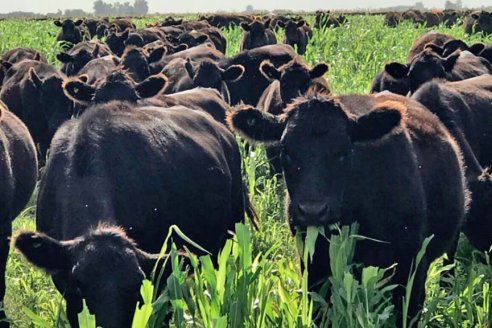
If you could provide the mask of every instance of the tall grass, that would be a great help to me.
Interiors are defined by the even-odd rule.
[[[309,257],[309,240],[298,249],[299,242],[292,235],[283,211],[285,187],[281,179],[269,176],[265,150],[261,147],[253,146],[247,155],[242,144],[244,179],[260,218],[260,231],[252,232],[248,225],[238,225],[234,237],[226,242],[218,259],[190,257],[193,275],[180,265],[175,250],[170,248],[172,255],[169,263],[174,269],[162,294],[148,281],[141,287],[145,305],[137,313],[133,327],[156,327],[170,312],[171,327],[312,327],[313,312],[320,313],[315,322],[321,326],[356,327],[391,327],[395,319],[394,309],[388,294],[395,287],[384,279],[389,268],[364,268],[360,276],[355,274],[352,253],[356,241],[354,227],[340,227],[337,236],[330,237],[330,251],[337,255],[337,262],[332,264],[334,274],[319,295],[307,292],[307,275],[300,272],[299,257]],[[389,61],[405,61],[407,52],[414,39],[427,30],[405,23],[394,29],[384,27],[382,16],[353,16],[345,26],[315,32],[304,58],[312,65],[322,61],[331,65],[327,77],[333,91],[337,94],[368,91],[373,77]],[[490,327],[492,322],[491,299],[492,268],[489,259],[471,249],[466,240],[460,240],[454,278],[445,278],[451,267],[443,265],[441,259],[431,265],[426,284],[427,298],[422,318],[413,325],[419,327]],[[47,275],[29,265],[15,252],[10,253],[7,270],[6,312],[15,327],[69,327],[63,312],[64,302]],[[57,29],[50,21],[0,21],[0,53],[15,47],[29,47],[42,51],[50,63],[59,65],[54,57],[59,50],[55,40]],[[31,207],[14,221],[14,230],[34,228],[35,207]],[[236,28],[224,31],[228,44],[227,56],[238,52],[241,30]],[[448,29],[441,27],[435,29],[459,37],[469,42],[481,40],[490,43],[492,37],[464,36],[462,25]],[[88,312],[81,314],[87,328],[95,325]],[[141,27],[155,18],[137,20],[137,25]],[[331,295],[328,303],[322,295],[330,289]]]

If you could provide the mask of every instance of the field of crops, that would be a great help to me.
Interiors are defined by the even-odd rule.
[[[307,294],[306,277],[301,276],[298,253],[301,242],[292,236],[283,212],[284,185],[281,181],[268,176],[268,164],[262,147],[256,147],[244,158],[243,165],[245,181],[260,219],[260,231],[253,231],[248,224],[236,226],[236,237],[226,244],[215,269],[210,259],[204,258],[198,263],[192,258],[195,274],[191,276],[180,270],[176,258],[173,262],[174,273],[168,280],[167,288],[160,296],[152,292],[152,285],[146,283],[142,290],[147,303],[136,315],[133,327],[160,327],[159,322],[172,312],[171,325],[177,327],[312,327],[314,309],[322,308],[316,322],[327,327],[393,327],[396,319],[388,292],[394,287],[382,278],[386,269],[367,268],[363,272],[360,282],[351,273],[355,270],[350,258],[357,238],[348,236],[357,228],[343,228],[339,237],[333,239],[331,244],[333,276],[328,287],[334,291],[330,304],[326,304],[320,296]],[[382,16],[353,16],[345,26],[321,31],[316,30],[304,58],[311,64],[323,61],[331,65],[327,77],[334,94],[367,93],[373,78],[387,61],[404,61],[412,41],[427,30],[405,22],[395,29],[384,27]],[[419,321],[403,323],[409,327],[491,327],[492,323],[492,267],[485,255],[472,250],[462,237],[457,256],[458,260],[452,277],[445,275],[452,267],[443,267],[441,259],[432,265],[428,275],[426,305]],[[7,290],[5,309],[14,327],[69,327],[63,312],[63,297],[58,293],[47,275],[31,266],[18,253],[12,252],[8,262],[6,277]],[[29,47],[41,51],[52,64],[57,64],[55,56],[59,49],[55,39],[57,28],[51,21],[0,21],[0,53],[15,47]],[[14,221],[14,231],[35,228],[35,202]],[[468,42],[480,40],[492,44],[492,37],[464,36],[462,25],[448,29],[443,27],[435,29],[452,35]],[[228,42],[227,56],[238,52],[241,29],[224,30]],[[138,27],[154,21],[155,17],[135,20]],[[83,327],[94,327],[90,316],[85,312]],[[308,236],[304,256],[308,256],[312,236]],[[411,279],[407,288],[411,293]]]

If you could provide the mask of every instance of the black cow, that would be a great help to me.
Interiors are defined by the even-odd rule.
[[[10,245],[10,238],[12,230],[12,222],[16,217],[24,208],[28,202],[36,184],[37,172],[37,165],[36,150],[31,137],[25,125],[0,101],[0,215],[0,300],[2,303],[0,314],[0,320],[5,320],[4,304],[3,302],[5,294],[5,271]],[[8,322],[0,322],[0,327],[9,327]]]
[[[379,96],[367,95],[350,95],[337,98],[321,97],[300,98],[281,116],[275,116],[256,109],[248,108],[237,112],[230,117],[231,126],[243,136],[254,141],[280,145],[282,149],[282,166],[288,192],[286,206],[290,226],[303,230],[310,225],[321,225],[328,231],[331,224],[338,222],[344,225],[357,221],[360,225],[359,234],[384,242],[365,240],[357,242],[354,261],[369,266],[387,267],[399,263],[391,280],[399,286],[394,292],[394,300],[400,310],[406,284],[415,259],[425,237],[434,236],[416,273],[408,315],[414,317],[423,304],[425,293],[425,279],[430,262],[446,252],[456,239],[464,217],[466,205],[466,190],[460,149],[448,131],[437,117],[416,101],[398,95],[388,94]],[[323,237],[317,240],[313,262],[308,263],[310,287],[325,281],[330,274],[328,243]]]
[[[80,70],[78,74],[78,78],[81,78],[81,76],[84,76],[84,82],[91,85],[95,83],[96,81],[105,77],[113,71],[121,64],[121,60],[115,56],[106,56],[94,59],[89,62]]]
[[[413,93],[424,83],[435,78],[441,78],[450,81],[458,81],[473,77],[492,73],[492,66],[485,58],[478,57],[467,51],[462,52],[457,51],[445,58],[441,57],[432,50],[427,48],[413,59],[411,63],[406,65],[397,63],[392,63],[385,66],[385,71],[395,79],[408,79],[409,91]]]
[[[56,40],[59,42],[67,42],[72,45],[64,45],[65,48],[69,48],[74,45],[81,42],[86,38],[88,38],[87,31],[83,25],[82,27],[83,20],[72,21],[71,19],[67,19],[62,22],[58,20],[54,21],[55,25],[61,28],[57,36]]]
[[[313,33],[310,27],[305,24],[305,21],[302,20],[298,22],[290,20],[286,23],[278,22],[279,26],[285,28],[285,35],[283,39],[283,43],[291,45],[294,49],[297,45],[297,52],[301,55],[305,54],[307,45],[312,37]]]
[[[462,151],[466,166],[466,176],[472,196],[472,200],[469,213],[463,229],[470,242],[478,249],[482,251],[489,251],[492,244],[492,210],[491,206],[492,188],[492,178],[487,171],[492,165],[492,151],[489,146],[492,141],[492,110],[490,105],[492,101],[492,76],[488,75],[478,77],[456,82],[450,82],[435,80],[425,84],[411,97],[424,105],[442,121],[457,141]]]
[[[267,61],[263,62],[260,66],[260,70],[264,76],[272,82],[265,90],[258,102],[257,107],[262,110],[274,115],[278,115],[282,114],[284,110],[295,98],[309,94],[329,94],[330,90],[327,82],[323,77],[330,67],[326,64],[322,63],[317,65],[311,69],[305,64],[296,59],[278,68],[277,68]],[[278,146],[266,146],[266,151],[267,157],[270,163],[270,169],[272,174],[281,174],[280,149]]]
[[[73,103],[63,94],[62,83],[65,76],[57,69],[54,66],[37,61],[25,60],[12,66],[10,70],[14,73],[5,83],[0,93],[0,99],[5,102],[8,108],[26,124],[35,142],[39,146],[40,160],[44,160],[53,135],[59,126],[66,120],[70,119],[73,111]]]
[[[98,326],[109,328],[130,327],[142,280],[150,275],[155,259],[151,254],[159,253],[170,225],[177,225],[190,238],[216,256],[235,223],[244,220],[245,202],[241,173],[241,160],[238,146],[233,134],[205,113],[185,108],[139,107],[137,111],[132,104],[123,102],[112,102],[91,107],[80,118],[69,121],[60,128],[53,140],[50,156],[40,185],[36,220],[38,233],[30,232],[19,234],[14,245],[35,265],[46,270],[52,277],[57,288],[67,300],[67,314],[71,324],[76,327],[78,313],[82,310],[82,299],[86,300],[89,310],[95,314]],[[178,248],[185,243],[176,237]],[[68,146],[74,151],[66,152]]]
[[[71,49],[66,52],[62,52],[56,55],[56,57],[61,63],[62,61],[61,71],[68,76],[72,76],[77,74],[88,62],[96,58],[111,55],[112,53],[108,46],[103,43],[99,41],[91,41],[89,42],[83,42],[76,45]]]
[[[42,62],[47,63],[46,58],[42,54],[37,51],[33,49],[25,48],[14,48],[4,53],[0,58],[0,88],[2,87],[4,80],[7,76],[8,70],[15,64],[21,61],[26,60],[33,60]]]
[[[230,58],[224,58],[219,62],[221,67],[225,69],[232,65],[240,65],[244,67],[245,71],[243,75],[238,81],[232,82],[227,82],[231,98],[231,104],[236,104],[242,101],[247,104],[253,105],[257,104],[263,92],[270,82],[259,70],[260,64],[265,60],[269,60],[274,66],[278,67],[287,63],[298,57],[292,46],[282,44],[271,45],[244,51]]]
[[[149,65],[160,60],[164,54],[165,50],[164,48],[158,48],[149,54],[148,54],[141,48],[136,48],[131,46],[126,48],[121,59],[121,67],[126,70],[135,81],[140,82],[144,80],[150,76],[150,67]]]
[[[96,33],[99,22],[99,20],[93,19],[87,19],[87,18],[83,20],[83,26],[85,26],[88,32],[88,36],[90,40],[91,39],[96,36]]]
[[[268,45],[276,44],[277,40],[275,34],[269,27],[270,19],[265,22],[256,20],[251,23],[241,23],[241,26],[244,31],[242,38],[240,42],[240,51],[252,49]]]
[[[162,71],[169,79],[165,92],[166,94],[170,94],[199,87],[210,88],[216,89],[220,92],[227,103],[230,103],[230,94],[226,82],[231,82],[239,80],[244,72],[244,68],[240,65],[230,65],[227,69],[223,69],[213,60],[207,59],[197,62],[176,58],[167,65]]]
[[[402,95],[407,95],[410,89],[409,80],[405,74],[397,75],[397,77],[393,77],[389,72],[390,71],[394,74],[398,74],[399,70],[393,70],[394,63],[386,64],[385,69],[381,72],[377,74],[372,84],[371,88],[370,93],[377,93],[387,91],[397,94]]]
[[[433,44],[439,46],[443,46],[447,42],[451,40],[456,40],[453,36],[437,32],[427,32],[415,40],[411,47],[407,56],[407,63],[412,62],[415,56],[419,55],[425,49],[428,44]]]
[[[466,34],[481,33],[488,34],[492,33],[492,12],[483,11],[475,11],[465,18],[464,23],[464,29]]]

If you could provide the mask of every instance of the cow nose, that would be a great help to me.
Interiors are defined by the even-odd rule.
[[[301,215],[302,216],[309,221],[314,220],[320,220],[320,222],[327,213],[328,207],[327,203],[321,202],[316,202],[308,201],[306,202],[298,203],[298,210]]]

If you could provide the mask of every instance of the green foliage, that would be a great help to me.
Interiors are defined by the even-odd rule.
[[[166,288],[162,291],[146,281],[142,286],[143,306],[136,311],[133,328],[157,327],[168,318],[174,327],[312,327],[313,311],[320,309],[317,321],[321,326],[348,327],[390,327],[395,319],[394,309],[388,296],[394,285],[384,279],[392,268],[367,267],[360,271],[361,280],[356,273],[357,266],[352,262],[354,245],[357,239],[355,227],[337,227],[338,235],[324,236],[322,231],[310,228],[307,240],[293,237],[283,211],[285,187],[281,178],[271,176],[263,147],[250,145],[248,151],[241,142],[244,176],[249,195],[260,217],[260,230],[253,233],[248,225],[238,225],[234,237],[226,242],[218,258],[189,256],[193,275],[182,265],[174,247],[164,248],[162,254],[170,252],[171,257],[163,257],[163,261],[172,267],[172,275],[166,278]],[[394,61],[405,62],[408,49],[414,40],[427,30],[405,22],[395,29],[383,27],[383,16],[350,16],[348,24],[334,29],[316,30],[304,57],[310,65],[323,61],[332,66],[326,76],[333,91],[337,94],[368,91],[373,78],[386,62]],[[491,299],[492,269],[489,259],[471,249],[466,240],[462,240],[459,247],[457,265],[444,267],[441,259],[431,265],[426,284],[426,303],[422,317],[414,326],[422,327],[490,327],[492,323]],[[64,311],[64,302],[47,275],[31,266],[17,252],[11,252],[7,268],[7,293],[5,301],[6,312],[14,327],[69,327]],[[55,56],[61,50],[55,40],[58,29],[51,21],[12,21],[0,21],[0,53],[16,47],[29,47],[38,50],[46,56],[49,62],[59,66]],[[330,252],[333,275],[319,295],[307,292],[307,273],[300,272],[299,253],[307,261],[312,253],[315,238],[330,238]],[[436,30],[451,34],[468,42],[479,41],[492,43],[492,36],[465,36],[461,25],[448,29],[440,26]],[[34,228],[35,207],[30,207],[14,221],[14,231]],[[223,31],[228,43],[227,56],[237,54],[242,31],[238,27]],[[135,20],[139,28],[156,21],[156,16]],[[90,328],[95,326],[89,314],[87,310],[81,314]],[[329,302],[322,296],[331,290]],[[454,277],[447,277],[452,267],[455,273]],[[278,39],[282,40],[283,32],[279,32]],[[158,274],[153,281],[160,281]],[[312,24],[313,16],[307,19]]]

